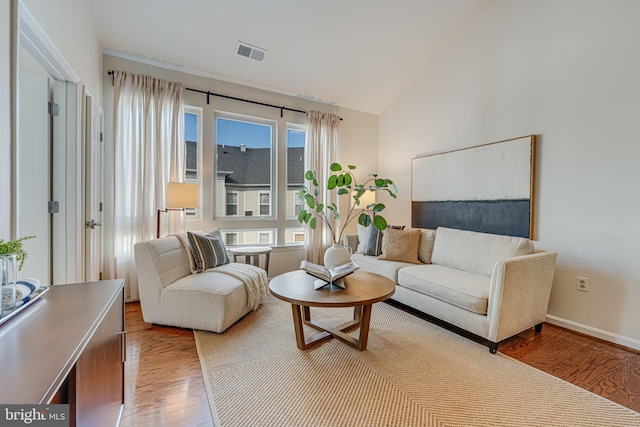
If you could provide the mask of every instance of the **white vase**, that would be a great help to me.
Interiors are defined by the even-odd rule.
[[[350,248],[344,246],[337,243],[335,243],[325,251],[324,256],[324,266],[327,268],[331,268],[338,265],[348,262],[350,260],[351,252]]]

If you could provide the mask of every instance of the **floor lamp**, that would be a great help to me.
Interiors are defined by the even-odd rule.
[[[166,209],[162,210],[158,208],[157,227],[157,238],[160,238],[160,213],[175,210],[183,210],[187,208],[198,208],[200,203],[200,187],[198,184],[194,184],[174,182],[168,182],[166,190]]]

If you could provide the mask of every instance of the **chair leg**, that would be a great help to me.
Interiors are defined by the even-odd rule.
[[[491,354],[495,354],[497,353],[498,343],[489,341],[488,343],[488,347]]]
[[[538,323],[540,324],[536,324],[534,328],[536,333],[540,333],[542,331],[543,323]]]

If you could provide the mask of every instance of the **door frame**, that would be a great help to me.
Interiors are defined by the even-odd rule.
[[[18,237],[17,221],[19,184],[16,178],[16,155],[19,143],[18,139],[19,111],[17,107],[19,70],[18,66],[20,46],[24,48],[44,69],[55,80],[64,83],[65,99],[60,102],[63,113],[60,117],[59,130],[55,131],[53,144],[57,154],[54,159],[53,198],[64,205],[64,217],[62,221],[54,221],[54,235],[65,236],[55,240],[53,247],[53,262],[60,266],[54,274],[53,284],[65,283],[82,281],[84,271],[84,231],[83,226],[84,196],[80,190],[83,183],[83,153],[78,122],[81,113],[82,97],[79,88],[80,79],[31,14],[20,0],[12,0],[12,13],[16,14],[17,27],[12,40],[11,53],[15,61],[10,71],[12,88],[11,149],[13,164],[11,190],[11,218],[10,233],[12,239]]]

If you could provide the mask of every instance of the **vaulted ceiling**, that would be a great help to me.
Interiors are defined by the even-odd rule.
[[[183,0],[90,0],[99,39],[103,48],[175,65],[184,69],[224,80],[295,96],[302,96],[376,114],[382,111],[411,83],[433,63],[441,52],[487,7],[491,0]],[[234,54],[238,40],[267,50],[264,61],[258,62]]]

